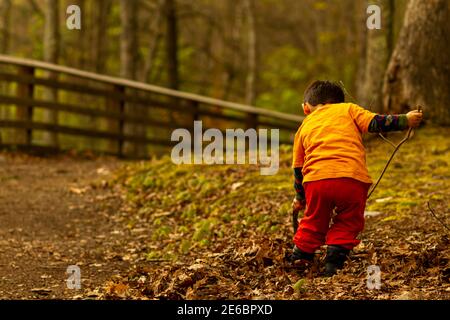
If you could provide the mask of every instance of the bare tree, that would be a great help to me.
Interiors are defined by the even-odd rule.
[[[450,2],[446,0],[431,0],[427,1],[417,0],[411,0],[408,5],[402,29],[385,76],[383,89],[384,97],[384,109],[394,112],[404,112],[421,104],[428,117],[432,118],[438,123],[450,125],[450,109],[447,104],[450,99],[450,66],[448,62],[450,49]]]

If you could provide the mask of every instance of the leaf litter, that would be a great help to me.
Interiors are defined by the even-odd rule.
[[[315,262],[309,270],[303,271],[286,268],[284,256],[292,247],[292,234],[290,216],[290,203],[293,196],[290,162],[291,147],[282,146],[280,152],[280,172],[273,176],[260,176],[256,166],[175,166],[167,157],[124,167],[110,184],[126,199],[118,224],[136,237],[126,244],[132,266],[126,273],[119,273],[98,289],[101,299],[450,299],[449,237],[445,230],[427,211],[426,202],[431,201],[441,220],[448,224],[450,177],[448,169],[450,146],[448,139],[450,129],[429,127],[420,130],[397,154],[385,176],[367,205],[366,229],[361,236],[361,244],[355,248],[344,269],[330,279],[321,276],[325,247],[317,252]],[[390,147],[379,140],[366,141],[368,166],[373,179],[379,174],[390,152]],[[367,285],[367,268],[371,265],[378,265],[381,271],[381,290],[369,289]],[[390,138],[400,140],[401,133]]]

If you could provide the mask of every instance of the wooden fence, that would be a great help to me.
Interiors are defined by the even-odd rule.
[[[2,136],[1,146],[18,146],[27,148],[36,147],[48,147],[56,149],[70,149],[75,147],[127,157],[144,157],[160,147],[167,147],[174,144],[170,139],[171,132],[177,128],[186,128],[192,130],[194,120],[202,120],[204,128],[213,127],[223,130],[227,128],[280,128],[281,143],[289,142],[304,117],[211,98],[120,78],[97,74],[63,66],[32,60],[0,55],[0,112],[0,134],[9,131]]]

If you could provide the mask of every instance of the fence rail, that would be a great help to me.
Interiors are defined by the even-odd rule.
[[[208,127],[228,128],[279,128],[283,142],[287,142],[295,131],[303,117],[231,102],[179,91],[130,80],[98,74],[39,61],[0,55],[0,136],[3,144],[20,145],[27,147],[39,146],[63,149],[71,146],[65,139],[59,139],[60,135],[78,138],[83,137],[100,142],[93,143],[89,148],[122,156],[146,156],[153,146],[169,146],[173,144],[170,140],[170,133],[173,129],[181,127],[193,130],[193,120],[203,120]],[[8,140],[1,135],[4,130],[12,130]],[[69,113],[71,117],[59,118],[59,113]],[[53,135],[53,139],[41,138],[46,135]]]

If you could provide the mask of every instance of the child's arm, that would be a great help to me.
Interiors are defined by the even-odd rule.
[[[295,179],[294,186],[296,193],[292,206],[294,210],[300,210],[304,208],[306,203],[305,198],[305,192],[302,184],[303,180],[302,169],[305,155],[300,135],[301,129],[299,129],[296,134],[294,139],[293,156],[292,168],[294,169],[294,177]]]
[[[408,128],[409,127],[417,127],[422,120],[423,115],[421,111],[417,110],[413,110],[406,114],[392,115],[375,115],[369,124],[368,132],[379,132],[400,131]]]
[[[399,115],[375,115],[369,124],[368,132],[374,133],[379,132],[400,131],[406,129],[408,126],[408,122],[406,114],[401,114]]]
[[[400,131],[408,128],[409,127],[417,127],[422,120],[422,113],[418,110],[411,111],[406,114],[392,115],[381,114],[381,115],[366,110],[359,106],[354,104],[350,104],[349,112],[361,133],[372,132],[378,133],[376,132]]]
[[[300,210],[304,209],[306,206],[305,192],[302,184],[303,180],[303,176],[301,171],[302,167],[296,167],[298,168],[294,168],[294,175],[295,179],[294,186],[296,193],[296,195],[292,203],[292,208],[293,210],[298,212]]]
[[[302,168],[294,168],[294,186],[296,194],[295,199],[299,201],[305,201],[305,192],[302,183],[303,181]]]

